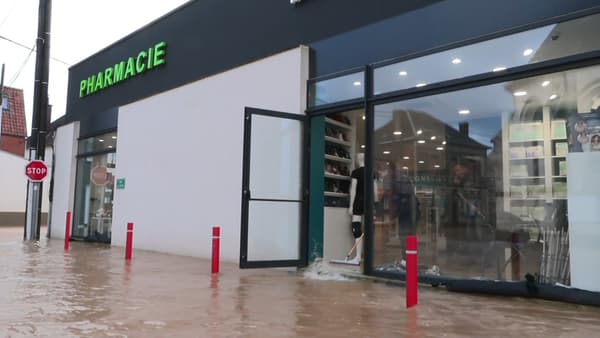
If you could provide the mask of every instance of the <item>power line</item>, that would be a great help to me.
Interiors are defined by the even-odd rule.
[[[34,50],[35,50],[35,43],[34,46],[32,46],[29,53],[20,67],[13,77],[14,78],[11,78],[9,86],[13,86],[12,85],[18,78],[21,72],[25,67]]]
[[[11,15],[12,13],[19,4],[21,4],[21,2],[17,1],[18,2],[14,2],[13,5],[8,12],[4,19],[0,23],[0,27],[2,27],[7,20]]]
[[[4,36],[0,35],[0,39],[7,41],[25,49],[30,50],[30,47],[27,46]],[[51,58],[51,59],[58,62],[68,66],[70,66],[72,65],[68,63],[59,59],[52,57]]]

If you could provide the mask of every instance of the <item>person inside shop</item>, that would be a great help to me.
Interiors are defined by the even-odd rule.
[[[401,249],[401,256],[405,254],[406,236],[413,236],[417,235],[417,226],[420,216],[420,208],[419,201],[416,194],[416,185],[412,177],[408,175],[408,170],[404,168],[397,168],[393,185],[393,196],[395,227],[395,236],[394,240]],[[399,261],[404,268],[404,260],[402,257]]]
[[[473,180],[474,171],[473,164],[466,161],[459,161],[452,166],[451,175],[452,188],[449,201],[450,205],[449,212],[449,223],[445,229],[447,240],[447,248],[450,254],[461,256],[465,259],[474,259],[477,252],[477,247],[481,238],[480,230],[477,223],[478,216],[482,216],[479,201]]]
[[[591,137],[591,142],[590,140],[591,146],[591,151],[600,151],[600,134],[596,134]]]

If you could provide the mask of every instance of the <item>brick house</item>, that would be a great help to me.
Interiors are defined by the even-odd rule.
[[[25,153],[26,146],[27,132],[25,113],[23,89],[4,87],[2,94],[3,98],[2,103],[2,114],[0,141],[0,150],[1,150],[23,157]]]

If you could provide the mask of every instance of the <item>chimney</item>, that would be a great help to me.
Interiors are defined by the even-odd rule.
[[[460,122],[459,125],[459,130],[460,134],[466,137],[470,136],[469,135],[469,123],[467,122]]]

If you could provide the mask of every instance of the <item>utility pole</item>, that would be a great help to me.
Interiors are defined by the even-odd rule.
[[[48,88],[50,45],[51,0],[39,0],[38,23],[38,31],[36,43],[36,59],[34,89],[32,125],[31,136],[28,143],[28,150],[29,160],[39,160],[44,161],[46,144],[46,137],[48,130]],[[26,216],[24,235],[24,240],[39,240],[40,236],[41,208],[42,204],[42,190],[43,186],[42,182],[34,182],[28,181],[27,193]]]

